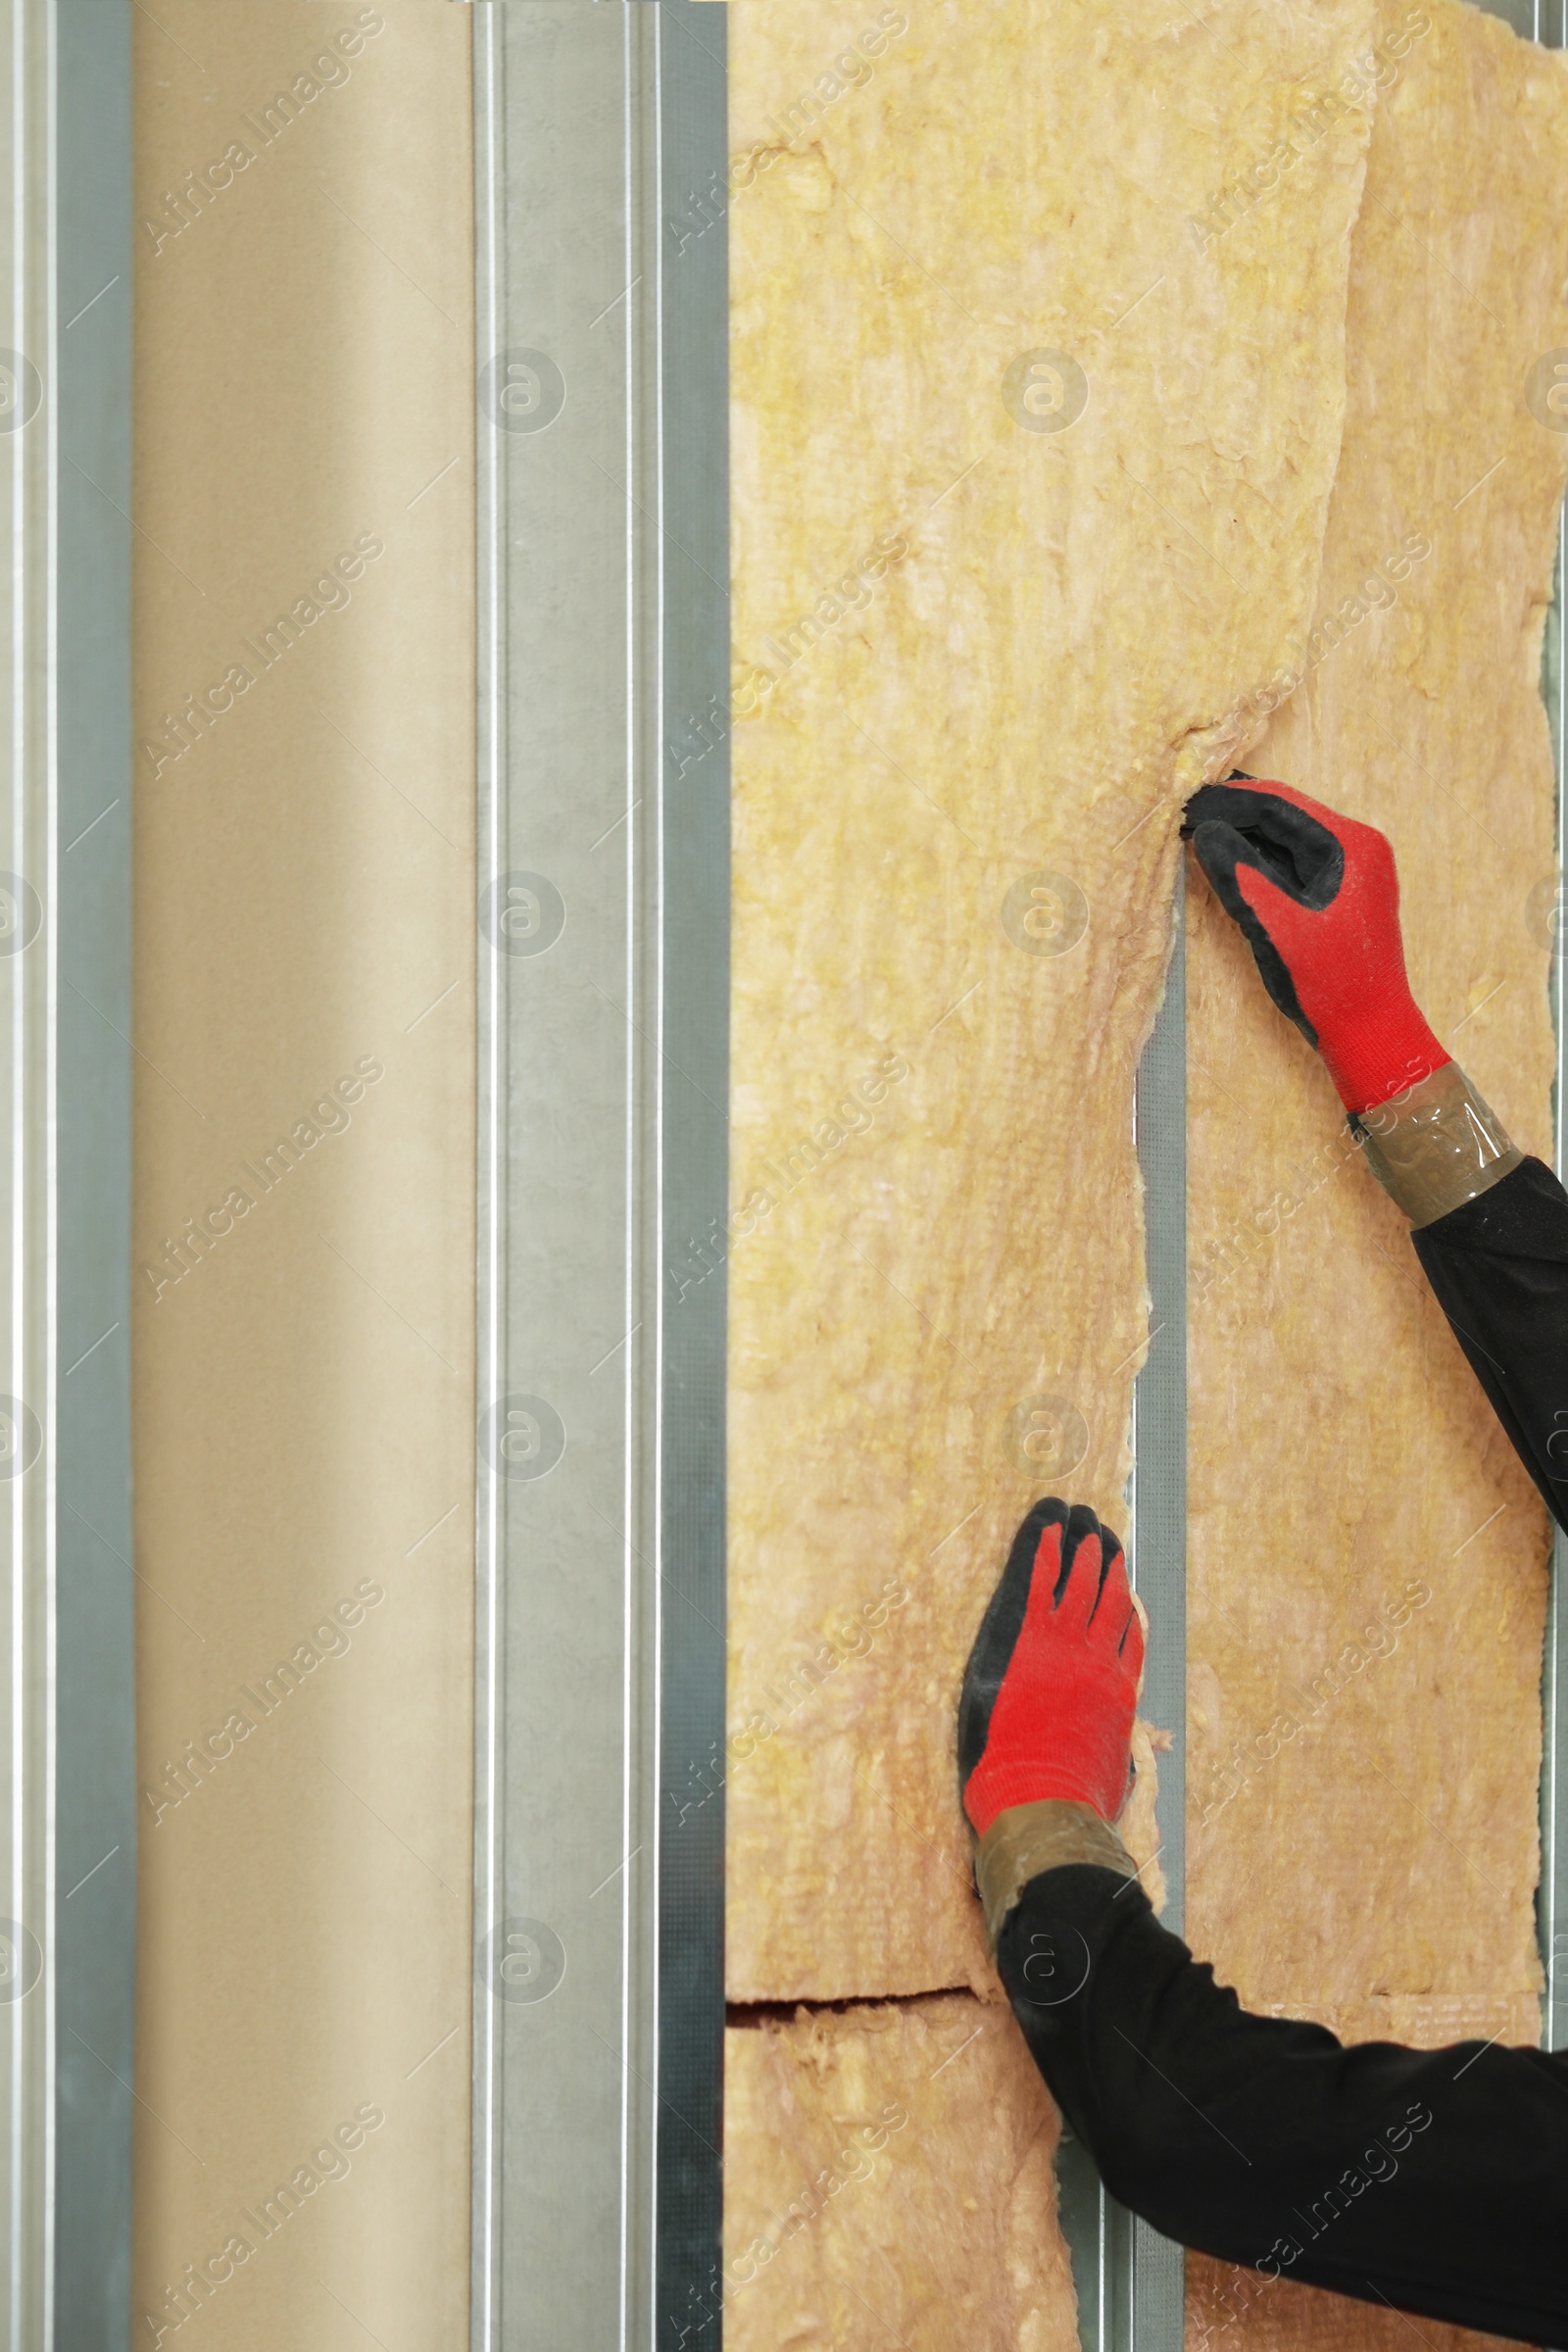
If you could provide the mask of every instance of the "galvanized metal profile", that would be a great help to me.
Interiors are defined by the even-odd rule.
[[[9,1130],[0,1171],[5,1353],[0,1370],[0,1632],[7,1790],[0,1816],[0,2343],[10,2352],[116,2352],[128,2339],[135,1854],[129,1475],[129,361],[130,214],[129,12],[126,0],[0,0],[0,69],[10,218],[0,256],[0,491],[9,557],[0,585],[7,654],[1,690],[8,746],[0,881],[0,1056]]]
[[[663,2347],[718,2339],[723,1990],[725,1236],[728,1210],[728,565],[725,11],[698,0],[616,6],[535,0],[474,10],[478,146],[481,623],[481,1029],[479,1580],[473,2318],[474,2352],[527,2345]]]
[[[1142,1707],[1147,1718],[1169,1733],[1172,1744],[1158,1757],[1158,1859],[1166,1886],[1163,1922],[1175,1935],[1184,1934],[1186,1850],[1188,1302],[1185,857],[1178,862],[1173,913],[1173,941],[1164,998],[1141,1063],[1136,1092],[1136,1139],[1145,1191],[1146,1247],[1152,1321],[1149,1353],[1135,1390],[1132,1575],[1152,1622]],[[1180,2352],[1186,2336],[1185,2250],[1139,2218],[1125,2217],[1131,2267],[1129,2344],[1134,2352]]]
[[[1160,1757],[1157,1814],[1166,1894],[1163,1923],[1179,1936],[1184,1931],[1186,1840],[1187,1545],[1188,1332],[1186,973],[1185,969],[1185,859],[1177,866],[1172,946],[1164,996],[1140,1065],[1135,1102],[1135,1137],[1145,1196],[1146,1249],[1152,1323],[1148,1356],[1135,1388],[1133,1426],[1133,1538],[1130,1556],[1132,1579],[1150,1613],[1151,1627],[1142,1708],[1147,1719],[1170,1732],[1172,1744]]]
[[[1544,1969],[1543,2046],[1549,2050],[1568,2050],[1568,1535],[1554,1527],[1546,1618],[1543,1679],[1542,1872],[1538,1899],[1538,1918]],[[1566,637],[1565,587],[1568,583],[1568,511],[1559,519],[1553,598],[1544,636],[1543,687],[1550,727],[1557,782],[1557,885],[1547,919],[1553,948],[1550,981],[1557,1049],[1554,1117],[1555,1165],[1559,1178],[1568,1181],[1568,938],[1565,934],[1568,864],[1568,704],[1564,692]]]
[[[4,1665],[6,1801],[0,1817],[0,1987],[11,1996],[0,2010],[0,2277],[5,2280],[0,2341],[12,2352],[54,2340],[55,1976],[48,1925],[56,1894],[51,1834],[55,1802],[55,1538],[48,1403],[55,1376],[58,1331],[52,1297],[57,1245],[48,1137],[56,1079],[54,931],[50,912],[56,829],[52,683],[58,454],[52,383],[56,328],[51,140],[54,30],[48,8],[9,0],[0,43],[11,234],[0,251],[7,348],[0,352],[0,478],[9,555],[0,583],[6,640],[4,722],[8,748],[0,933],[0,1078],[5,1090],[7,1145],[0,1166],[6,1357],[0,1410],[0,1501],[5,1588],[0,1642]]]
[[[1485,12],[1499,17],[1523,37],[1533,39],[1548,47],[1564,47],[1565,0],[1478,0]]]
[[[1543,1674],[1544,1735],[1542,1793],[1542,1876],[1538,1898],[1538,1918],[1544,1974],[1543,2043],[1547,2050],[1568,2050],[1568,1535],[1554,1529]],[[1559,518],[1553,598],[1544,635],[1542,687],[1551,732],[1557,791],[1557,889],[1551,916],[1553,948],[1551,985],[1558,1058],[1554,1111],[1555,1165],[1559,1178],[1568,1181],[1568,939],[1564,931],[1565,877],[1568,873],[1568,509]],[[1530,9],[1532,36],[1550,48],[1568,48],[1568,0],[1514,0],[1517,7]]]
[[[1151,1631],[1141,1712],[1172,1735],[1172,1747],[1159,1757],[1158,1860],[1167,1886],[1163,1921],[1177,1935],[1183,1928],[1185,1880],[1186,1589],[1187,1526],[1187,1131],[1185,940],[1185,868],[1179,866],[1173,911],[1173,941],[1163,999],[1138,1070],[1133,1129],[1144,1189],[1151,1335],[1148,1357],[1135,1388],[1128,1554],[1132,1579],[1150,1613]],[[1185,2334],[1185,2252],[1110,2197],[1083,2146],[1065,2132],[1057,2160],[1058,2211],[1072,2262],[1083,2352],[1181,2352]]]

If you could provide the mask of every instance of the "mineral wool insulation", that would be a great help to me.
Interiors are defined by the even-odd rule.
[[[724,2322],[729,2352],[903,2344],[917,2352],[1070,2352],[1077,2327],[1052,2188],[1056,2123],[986,1960],[954,1785],[953,1715],[961,1664],[1017,1518],[1052,1489],[1123,1521],[1130,1394],[1148,1335],[1131,1087],[1163,982],[1181,799],[1238,763],[1285,777],[1388,830],[1401,863],[1412,980],[1435,1025],[1528,1149],[1549,1143],[1548,940],[1531,913],[1552,872],[1552,770],[1539,689],[1540,641],[1567,447],[1531,369],[1568,336],[1568,68],[1461,5],[1159,6],[1130,22],[1109,0],[988,0],[863,10],[731,0],[736,722],[730,1819]],[[1348,2036],[1538,2033],[1536,1719],[1545,1555],[1544,1520],[1424,1291],[1399,1219],[1346,1150],[1338,1100],[1195,883],[1191,895],[1189,1934],[1252,2005],[1320,2017]],[[1399,2340],[1394,2317],[1190,2263],[1193,2340]]]

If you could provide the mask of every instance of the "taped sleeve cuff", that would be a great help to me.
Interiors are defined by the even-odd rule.
[[[1375,1177],[1419,1230],[1488,1191],[1522,1164],[1523,1156],[1463,1070],[1452,1060],[1387,1102],[1350,1115],[1349,1125]]]
[[[975,1880],[985,1916],[989,1945],[993,1956],[1007,1914],[1017,1903],[1027,1884],[1046,1872],[1076,1864],[1105,1868],[1125,1878],[1137,1878],[1137,1870],[1117,1833],[1090,1805],[1076,1800],[1046,1799],[1004,1809],[979,1840],[975,1858]]]

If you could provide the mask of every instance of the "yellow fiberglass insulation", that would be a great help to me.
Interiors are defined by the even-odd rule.
[[[1551,877],[1551,775],[1535,668],[1565,448],[1526,402],[1527,371],[1563,334],[1565,68],[1460,6],[1162,4],[1130,19],[1107,0],[907,0],[898,9],[731,0],[735,722],[728,1990],[733,2003],[781,2005],[730,2032],[725,2340],[738,2349],[880,2345],[1069,2348],[1075,2322],[1049,2177],[1054,2123],[986,1959],[953,1774],[953,1713],[964,1656],[1019,1516],[1052,1490],[1123,1522],[1130,1395],[1148,1335],[1132,1080],[1163,985],[1181,799],[1241,762],[1383,823],[1401,858],[1413,978],[1433,1019],[1527,1147],[1547,1141],[1545,962],[1526,904]],[[1429,1300],[1397,1218],[1358,1165],[1340,1166],[1336,1100],[1192,881],[1190,1930],[1254,2005],[1305,2008],[1354,2033],[1533,2032],[1534,1788],[1517,1718],[1537,1703],[1543,1520]],[[805,2180],[836,2176],[849,2116],[895,2102],[916,2119],[765,2260],[745,2253]],[[1247,1749],[1331,1667],[1333,1699],[1250,1767]],[[1438,1775],[1463,1685],[1465,1788]],[[1221,2286],[1195,2263],[1195,2315]]]

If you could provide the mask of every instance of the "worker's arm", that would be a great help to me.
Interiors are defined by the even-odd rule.
[[[1568,2344],[1568,2058],[1478,2041],[1436,2052],[1373,2043],[1348,2049],[1319,2025],[1251,2014],[1154,1917],[1114,1825],[1126,1792],[1145,1637],[1117,1538],[1088,1509],[1049,1497],[1025,1519],[976,1638],[962,1684],[957,1722],[958,1779],[988,1933],[1014,2014],[1043,2076],[1112,2194],[1166,2235],[1244,2269],[1244,2305],[1287,2278],[1532,2343]],[[1266,1869],[1255,1876],[1258,1905],[1288,1898]]]
[[[1499,1183],[1411,1235],[1415,1250],[1458,1341],[1525,1465],[1559,1523],[1568,1528],[1568,1193],[1541,1161],[1526,1157]]]
[[[1384,836],[1285,786],[1239,777],[1199,791],[1188,806],[1184,829],[1215,893],[1245,933],[1269,996],[1324,1057],[1372,1172],[1413,1222],[1412,1244],[1457,1339],[1526,1467],[1559,1522],[1568,1527],[1568,1195],[1544,1164],[1521,1153],[1425,1021],[1411,995],[1404,967],[1394,857]]]
[[[1543,2345],[1568,2343],[1568,2058],[1476,2039],[1436,2051],[1373,2042],[1346,2047],[1318,2024],[1251,2013],[1155,1919],[1140,1886],[1098,1860],[1049,1868],[1026,1883],[998,1924],[997,1965],[1030,2051],[1075,2134],[1090,2152],[1109,2193],[1166,2236],[1237,2267],[1240,2304],[1264,2298],[1263,2337],[1291,2341],[1291,2313],[1270,2300],[1280,2280],[1298,2281],[1464,2328]],[[1281,1881],[1259,1872],[1258,1904],[1288,1900]],[[1015,1819],[1084,1808],[1036,1806],[1003,1818],[1004,1833]],[[1454,1903],[1468,1900],[1456,1875]]]

